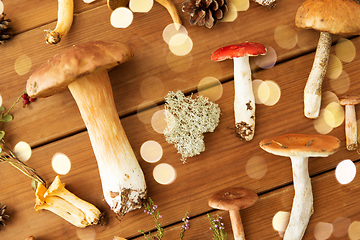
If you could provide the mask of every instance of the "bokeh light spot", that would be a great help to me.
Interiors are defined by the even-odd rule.
[[[198,87],[198,91],[199,95],[202,95],[208,98],[209,98],[209,100],[214,102],[220,99],[223,93],[223,87],[221,83],[217,78],[213,77],[204,77],[199,83],[197,89]]]
[[[111,25],[116,28],[126,28],[131,25],[131,24],[133,20],[133,14],[131,10],[125,7],[120,7],[116,9],[111,13],[110,20]]]
[[[325,120],[329,126],[335,128],[339,126],[343,123],[344,119],[344,110],[342,106],[339,103],[335,102],[330,102],[325,108],[324,114]],[[331,114],[331,116],[328,115]]]
[[[154,102],[150,101],[144,101],[138,105],[137,112],[137,116],[138,118],[142,123],[149,124],[151,123],[151,119],[153,114],[161,108]]]
[[[144,13],[148,12],[152,9],[153,5],[153,0],[130,0],[129,3],[129,7],[131,11],[135,12],[139,12]]]
[[[0,97],[0,106],[2,106],[3,100],[1,94]]]
[[[277,44],[282,48],[287,49],[291,49],[295,47],[296,46],[298,37],[297,38],[297,33],[293,27],[289,25],[279,25],[275,28],[274,33],[274,38]]]
[[[329,60],[328,67],[327,69],[326,76],[331,79],[335,79],[339,77],[343,69],[343,68],[342,64],[338,57],[332,54],[331,53]]]
[[[163,81],[159,78],[154,76],[150,76],[142,80],[140,87],[140,92],[143,98],[147,99],[162,98],[164,94],[164,86]]]
[[[153,176],[156,182],[157,182],[160,184],[166,185],[170,184],[174,182],[177,176],[176,171],[170,164],[164,163],[160,163],[162,164],[158,164],[153,170]]]
[[[235,21],[235,18],[236,20],[238,14],[237,11],[238,11],[235,6],[232,2],[229,2],[228,5],[228,11],[220,21],[221,22],[231,22]]]
[[[268,69],[274,66],[276,62],[277,56],[276,52],[275,51],[272,47],[266,45],[267,51],[265,55],[261,55],[254,58],[254,60],[257,66],[264,69]]]
[[[360,221],[355,221],[351,223],[348,230],[348,235],[351,240],[359,240],[360,238]]]
[[[333,225],[330,223],[323,222],[319,222],[315,225],[314,232],[314,236],[316,240],[324,240],[328,239],[331,235],[333,231]]]
[[[342,184],[347,184],[351,182],[352,182],[356,175],[356,167],[354,163],[351,160],[347,159],[342,161],[337,165],[337,166],[335,170],[335,176],[339,183]]]
[[[332,222],[333,226],[333,236],[340,238],[345,236],[348,232],[348,229],[351,223],[351,220],[348,218],[342,217],[338,217]]]
[[[150,140],[143,143],[140,149],[140,152],[141,156],[144,160],[145,161],[150,163],[154,163],[158,161],[162,158],[163,154],[163,150],[160,144],[157,142],[153,140]]]
[[[32,66],[32,62],[30,58],[26,55],[23,54],[16,58],[14,66],[15,72],[19,75],[23,75],[27,74],[30,70]]]
[[[4,3],[3,5],[2,1],[0,1],[0,14],[2,14],[4,10]]]
[[[169,44],[170,51],[175,55],[180,56],[184,56],[188,54],[192,50],[193,44],[193,43],[191,39],[187,34],[179,33],[180,34],[176,34],[170,39]]]
[[[256,79],[252,81],[252,85],[256,104],[262,104],[269,98],[270,94],[270,90],[269,86],[262,80],[260,79]]]
[[[66,174],[70,171],[71,167],[71,162],[67,155],[66,155],[62,153],[56,153],[52,158],[52,166],[54,171],[58,174],[64,175]]]
[[[345,62],[349,62],[353,61],[356,55],[356,50],[355,46],[352,41],[349,40],[345,38],[340,38],[336,44],[335,47],[335,53],[338,58],[342,61]]]
[[[279,234],[285,232],[287,226],[290,218],[290,212],[280,211],[274,215],[274,216],[272,220],[272,225],[274,229],[275,230],[279,232]]]
[[[249,9],[250,5],[250,1],[248,0],[232,0],[231,2],[234,6],[237,11],[247,11]]]
[[[167,123],[165,119],[165,110],[163,109],[161,110],[159,110],[154,113],[151,119],[151,124],[153,129],[158,133],[163,134],[166,127],[167,127]]]
[[[268,87],[270,90],[270,94],[267,100],[262,103],[267,106],[272,106],[276,104],[280,99],[281,95],[281,91],[279,86],[276,82],[269,80],[265,80],[264,82]]]
[[[329,104],[333,102],[339,103],[338,102],[339,100],[336,94],[330,91],[325,91],[322,96],[322,100],[321,105],[326,107]]]
[[[184,72],[188,70],[192,64],[193,60],[191,53],[190,53],[185,56],[179,56],[175,55],[171,52],[170,51],[166,58],[166,61],[168,66],[172,71],[180,73]]]
[[[350,86],[350,82],[351,82],[348,74],[343,70],[337,79],[330,79],[329,84],[330,82],[330,86],[334,92],[340,95],[344,94],[345,92],[349,90]]]
[[[320,112],[319,117],[313,121],[315,130],[319,133],[322,134],[326,134],[330,133],[333,129],[334,128],[327,124],[327,122],[335,122],[335,119],[331,120],[332,119],[327,119],[325,122],[325,111],[329,111],[325,109],[321,109]],[[326,113],[327,116],[330,117],[333,115],[331,114]]]
[[[177,23],[172,23],[168,25],[167,25],[163,31],[162,35],[164,40],[168,45],[170,41],[170,40],[174,35],[179,34],[183,34],[188,35],[188,33],[185,27],[184,26]]]
[[[245,169],[247,174],[250,178],[259,179],[263,177],[266,174],[267,170],[267,163],[264,157],[258,156],[253,156],[247,161]]]
[[[25,162],[26,161],[31,157],[32,151],[32,150],[29,144],[23,141],[19,141],[14,147],[14,152],[15,154],[19,159],[20,160]]]
[[[91,3],[95,1],[96,0],[83,0],[84,3]]]

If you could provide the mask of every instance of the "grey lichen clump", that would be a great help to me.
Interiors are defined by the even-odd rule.
[[[192,96],[187,97],[180,91],[175,92],[169,92],[165,99],[165,119],[167,123],[167,127],[164,131],[164,135],[167,142],[175,145],[176,148],[182,156],[182,160],[185,164],[187,157],[192,157],[199,154],[205,150],[205,146],[203,133],[208,132],[213,132],[219,123],[220,113],[220,109],[218,105],[210,101],[207,97],[201,96],[201,95],[193,99]]]

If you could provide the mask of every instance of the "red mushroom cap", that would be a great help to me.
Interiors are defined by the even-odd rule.
[[[243,57],[247,55],[252,56],[262,55],[266,53],[267,49],[262,44],[253,42],[245,42],[243,43],[239,43],[222,47],[218,49],[212,53],[211,58],[214,61],[220,61],[228,59],[232,59],[238,57]]]

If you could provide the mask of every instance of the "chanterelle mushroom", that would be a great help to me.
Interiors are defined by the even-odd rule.
[[[308,157],[326,157],[336,152],[340,146],[340,141],[335,137],[327,135],[316,135],[294,134],[288,134],[282,136],[266,139],[260,142],[260,147],[264,150],[275,155],[290,157],[292,164],[294,188],[295,190],[290,220],[284,235],[284,240],[298,240],[302,239],[311,216],[313,212],[313,196],[311,182],[308,170]]]
[[[212,195],[208,201],[209,206],[216,209],[226,210],[229,211],[230,218],[233,232],[235,240],[245,240],[245,236],[242,222],[239,210],[251,207],[258,199],[258,195],[253,191],[249,189],[241,188],[227,188],[217,192],[213,195]]]
[[[107,70],[131,59],[133,55],[131,51],[125,44],[114,41],[96,41],[77,45],[55,56],[36,70],[28,79],[26,89],[30,97],[46,97],[62,91],[68,88],[74,97],[86,126],[97,161],[101,178],[104,197],[114,212],[121,216],[132,210],[142,207],[142,202],[146,197],[147,190],[144,175],[128,140],[119,118],[114,101],[111,84]]]
[[[251,42],[244,42],[223,47],[218,49],[212,53],[211,58],[214,61],[220,61],[228,59],[233,59],[234,65],[234,79],[235,95],[234,104],[235,122],[236,134],[242,139],[249,141],[253,138],[255,130],[255,99],[252,86],[251,75],[251,70],[249,60],[249,56],[266,55],[266,49],[262,44]]]
[[[319,115],[321,103],[322,85],[323,79],[326,74],[333,34],[352,34],[356,35],[360,34],[360,6],[359,1],[349,0],[306,0],[297,11],[295,21],[296,26],[300,28],[311,28],[321,32],[312,68],[305,87],[304,94],[304,113],[307,118],[317,118]]]
[[[345,106],[345,126],[346,146],[347,150],[351,151],[353,150],[357,150],[358,144],[357,137],[358,139],[357,123],[355,107],[355,105],[360,103],[360,95],[347,95],[339,97],[339,104]]]

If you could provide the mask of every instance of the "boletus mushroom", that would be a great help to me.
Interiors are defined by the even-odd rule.
[[[85,123],[98,165],[104,196],[106,201],[114,212],[121,216],[132,210],[142,207],[142,202],[146,197],[147,190],[144,175],[129,142],[121,123],[115,106],[111,84],[107,70],[131,59],[133,54],[129,47],[122,43],[114,41],[95,41],[76,45],[56,55],[41,66],[31,75],[27,82],[26,88],[28,95],[35,98],[51,96],[64,90],[69,89],[77,104],[82,117]]]
[[[284,234],[284,240],[298,240],[302,239],[313,211],[313,197],[311,181],[308,170],[308,157],[326,157],[336,152],[340,146],[340,140],[335,137],[327,135],[317,135],[295,134],[287,134],[282,136],[266,139],[260,142],[260,147],[264,150],[275,155],[290,157],[292,165],[293,177],[293,181],[295,192],[289,223]]]
[[[250,207],[258,200],[258,195],[253,191],[249,189],[243,188],[227,188],[219,191],[214,194],[209,198],[208,203],[209,206],[216,209],[225,210],[229,211],[230,218],[233,232],[235,240],[245,240],[245,235],[243,226],[240,214],[240,210]]]
[[[249,56],[266,55],[266,48],[261,44],[253,42],[245,42],[222,47],[212,53],[211,58],[214,61],[222,61],[228,59],[233,59],[234,65],[234,81],[235,95],[234,102],[235,124],[235,133],[243,140],[249,141],[252,140],[255,132],[255,99],[252,86],[251,70],[249,60]]]
[[[300,28],[320,30],[320,37],[318,43],[312,68],[307,81],[304,91],[304,115],[308,118],[317,118],[320,112],[322,89],[322,83],[327,70],[328,63],[333,34],[360,35],[360,6],[359,1],[349,0],[307,0],[298,8],[295,19],[295,25]]]
[[[360,102],[360,95],[345,95],[340,97],[339,98],[339,104],[343,106],[345,106],[345,129],[346,145],[346,149],[350,151],[357,150],[358,146],[358,136],[357,123],[355,105],[359,104]]]

